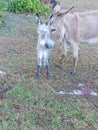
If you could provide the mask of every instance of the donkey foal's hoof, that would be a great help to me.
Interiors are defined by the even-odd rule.
[[[75,76],[76,74],[76,72],[70,72],[72,76]]]
[[[38,76],[34,76],[36,77],[34,78],[38,80],[40,78]]]
[[[98,72],[98,68],[97,67],[96,72]]]
[[[46,80],[50,80],[50,76],[45,77],[48,79]]]

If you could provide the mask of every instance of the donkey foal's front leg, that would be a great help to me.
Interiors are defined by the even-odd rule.
[[[39,74],[41,70],[41,66],[37,65],[37,68],[35,78],[38,79],[39,79]]]
[[[46,67],[46,77],[49,81],[50,77],[50,69],[49,65],[44,67]]]

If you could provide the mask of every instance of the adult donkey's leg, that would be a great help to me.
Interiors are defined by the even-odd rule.
[[[79,46],[77,43],[73,43],[73,70],[71,74],[74,75],[76,74],[76,69],[78,60],[78,56]]]
[[[65,59],[67,56],[68,50],[69,52],[70,44],[72,44],[66,41],[65,43],[64,41],[64,46],[65,47],[60,49],[62,50],[63,49],[62,53],[63,52],[63,54],[61,56],[61,57],[59,61],[62,65],[63,61],[67,62],[66,61],[66,59]]]

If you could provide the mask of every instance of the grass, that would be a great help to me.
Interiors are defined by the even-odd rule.
[[[92,130],[97,130],[97,124],[96,122],[98,117],[97,114],[93,108],[92,104],[87,102],[87,100],[82,98],[82,99],[73,100],[73,97],[69,96],[68,97],[57,97],[54,95],[44,87],[44,83],[43,82],[43,87],[41,87],[38,85],[42,82],[39,82],[37,86],[32,85],[33,86],[31,90],[31,85],[28,84],[28,82],[26,86],[20,86],[17,88],[15,88],[7,93],[7,95],[6,99],[4,99],[1,105],[1,111],[3,111],[2,119],[1,124],[1,128],[5,130],[5,129],[9,128],[14,129],[15,126],[15,130],[18,129],[22,129],[20,130],[27,129],[39,129],[47,127],[47,129],[67,129],[69,126],[71,130],[72,129],[83,129],[83,128],[87,129],[88,127],[92,127]],[[66,102],[65,99],[65,98],[66,98]],[[3,124],[5,123],[6,125]],[[83,124],[82,126],[80,125]]]
[[[0,0],[0,9],[4,10],[5,9],[6,9],[8,1],[9,0],[2,0],[4,1]]]
[[[69,54],[66,60],[67,63],[63,62],[60,68],[55,65],[59,63],[60,51],[59,53],[59,46],[56,46],[52,52],[51,59],[51,80],[46,80],[44,67],[42,73],[39,80],[35,80],[36,58],[36,46],[37,40],[35,19],[34,15],[30,14],[29,15],[25,14],[16,14],[12,13],[4,12],[4,21],[2,26],[0,29],[0,69],[7,73],[7,77],[1,78],[0,81],[0,130],[98,130],[98,97],[93,97],[89,96],[87,97],[83,96],[67,95],[62,95],[64,96],[57,95],[52,91],[51,86],[56,92],[61,91],[65,91],[70,92],[74,89],[77,89],[77,84],[82,83],[93,89],[94,91],[98,92],[98,72],[95,71],[98,66],[98,46],[97,44],[93,46],[87,45],[80,45],[79,59],[76,76],[74,77],[71,76],[70,73],[72,66],[72,57],[69,52]],[[79,0],[79,2],[73,1],[66,1],[68,8],[70,2],[81,5],[76,10],[89,10],[88,5],[89,4],[85,5],[85,9],[80,3],[84,1]],[[91,9],[96,8],[96,4],[92,3]],[[2,89],[6,91],[8,89],[9,91],[2,93]],[[43,20],[45,20],[43,16]]]
[[[7,9],[7,2],[9,1],[5,0],[0,0],[0,27],[1,25],[3,20],[2,15],[3,17],[3,12],[2,11]]]

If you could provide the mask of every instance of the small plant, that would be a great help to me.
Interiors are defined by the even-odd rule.
[[[47,14],[50,10],[51,9],[47,6],[43,4],[38,0],[10,0],[8,4],[8,11],[12,11],[16,13],[21,12],[31,12],[29,13],[33,12],[35,14],[36,13],[43,14]]]
[[[0,27],[2,22],[2,18],[3,14],[1,10],[0,13]]]
[[[41,14],[45,14],[45,15],[50,12],[50,8],[46,5],[40,2],[40,0],[32,0],[33,6],[33,11],[36,15],[36,13]]]
[[[1,10],[0,12],[0,16],[1,18],[3,14]]]

